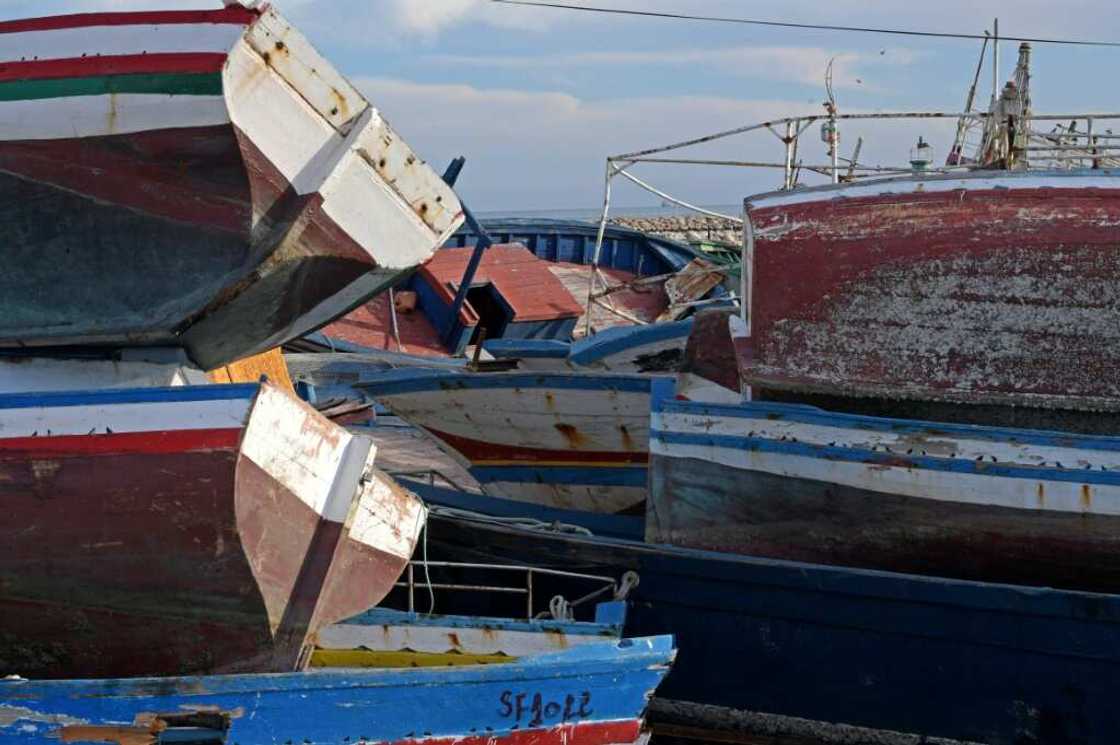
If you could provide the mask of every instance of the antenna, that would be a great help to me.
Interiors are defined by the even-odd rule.
[[[994,103],[998,99],[1001,93],[1001,88],[999,78],[999,19],[995,17],[993,25],[993,77],[992,100]]]

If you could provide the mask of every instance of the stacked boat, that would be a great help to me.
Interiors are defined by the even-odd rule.
[[[951,117],[927,113],[841,116],[833,100],[821,116],[791,117],[717,135],[776,134],[786,148],[782,189],[745,200],[742,312],[701,314],[693,323],[681,375],[639,378],[650,403],[648,426],[633,427],[608,404],[585,405],[585,389],[618,386],[609,374],[592,374],[574,384],[546,374],[556,394],[536,397],[524,381],[507,387],[466,371],[433,373],[434,386],[388,374],[368,387],[391,408],[416,421],[469,464],[524,468],[585,458],[582,479],[597,473],[599,452],[619,452],[623,434],[642,433],[634,452],[650,456],[644,510],[569,491],[564,501],[522,488],[516,508],[490,498],[509,495],[507,482],[486,497],[424,487],[433,511],[428,541],[433,555],[540,562],[568,570],[641,573],[627,631],[672,630],[681,641],[681,658],[653,707],[661,733],[722,741],[825,742],[1111,743],[1120,722],[1107,694],[1120,686],[1120,578],[1115,531],[1119,436],[1114,356],[1120,276],[1118,147],[1103,123],[1120,115],[1041,115],[1030,108],[1029,48],[1023,47],[1012,82],[994,94],[990,109]],[[932,123],[960,118],[946,167],[934,167],[924,138],[900,166],[862,164],[863,137],[849,160],[839,156],[839,130],[862,123]],[[611,159],[612,171],[671,160],[666,152],[712,138]],[[801,135],[819,124],[832,163],[805,163]],[[587,409],[613,424],[613,441],[588,428]],[[510,524],[512,514],[536,520],[535,530]],[[518,446],[542,441],[550,447],[521,455]],[[815,172],[832,182],[813,187],[801,182]],[[547,524],[583,526],[597,537],[570,528],[541,531]]]
[[[215,385],[204,373],[284,344],[348,312],[414,270],[460,226],[464,211],[452,190],[393,130],[378,111],[272,7],[228,2],[220,10],[85,14],[0,23],[0,183],[5,271],[0,279],[0,540],[0,709],[0,738],[7,742],[230,743],[508,739],[516,735],[544,742],[630,743],[639,737],[645,701],[673,658],[671,639],[611,640],[494,669],[304,672],[322,632],[379,604],[405,571],[426,520],[424,504],[374,467],[375,446],[316,412],[281,377]]]

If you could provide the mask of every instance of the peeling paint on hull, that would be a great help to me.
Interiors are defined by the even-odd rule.
[[[330,670],[262,676],[226,676],[92,681],[72,680],[52,682],[0,681],[0,739],[17,745],[55,745],[59,742],[131,744],[154,741],[189,742],[187,727],[208,729],[214,742],[248,745],[271,743],[372,743],[414,745],[628,745],[642,738],[642,719],[648,699],[667,672],[675,654],[672,637],[653,637],[595,644],[503,665],[409,670]]]
[[[0,541],[6,548],[0,556],[0,669],[33,677],[97,677],[294,669],[308,633],[373,606],[387,593],[409,559],[424,516],[418,502],[372,470],[372,446],[346,433],[275,385],[128,389],[86,393],[0,395]]]
[[[646,538],[654,542],[783,559],[958,578],[1116,593],[1120,588],[1120,438],[962,425],[840,414],[802,405],[756,402],[722,405],[672,400],[672,390],[655,391],[651,435],[651,491]]]
[[[915,178],[747,200],[756,231],[753,277],[752,337],[744,343],[744,375],[755,387],[875,397],[939,400],[1114,411],[1120,398],[1120,382],[1111,373],[1120,363],[1120,242],[1120,178],[1110,172],[1092,171],[1055,174],[983,173],[964,178]]]
[[[311,331],[352,309],[426,260],[461,222],[461,208],[452,191],[408,148],[368,102],[271,8],[253,12],[237,6],[223,11],[89,14],[8,23],[0,36],[0,198],[6,272],[0,278],[0,347],[181,345],[203,370],[264,351]]]
[[[432,437],[444,450],[464,464],[490,495],[555,507],[606,513],[620,512],[640,504],[645,496],[648,430],[649,377],[602,373],[467,373],[452,371],[405,369],[374,374],[356,385],[368,395]]]

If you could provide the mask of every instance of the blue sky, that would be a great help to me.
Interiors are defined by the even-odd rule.
[[[979,43],[677,22],[495,5],[482,0],[279,0],[274,4],[312,38],[317,47],[360,86],[413,146],[438,168],[456,154],[469,160],[459,191],[477,211],[584,208],[601,202],[604,157],[775,117],[821,110],[825,64],[836,57],[837,98],[844,111],[959,110],[976,64]],[[1120,40],[1120,19],[1113,0],[947,0],[922,3],[899,0],[791,0],[779,5],[753,0],[569,0],[573,3],[819,23],[980,32],[998,15],[1005,34]],[[1120,89],[1113,81],[1120,50],[1035,46],[1034,108],[1051,112],[1120,110]],[[706,204],[735,204],[750,192],[774,187],[773,177],[723,169],[646,166],[640,174],[679,197]],[[0,0],[0,18],[100,9],[216,7],[219,0]],[[918,133],[933,139],[941,158],[946,148],[945,127],[920,125],[893,133],[870,132],[864,158],[901,160]],[[703,152],[717,157],[781,157],[770,141],[731,141]],[[616,194],[620,205],[657,204],[657,198],[624,186]],[[1004,78],[1014,62],[1015,44],[1002,44]],[[815,136],[809,142],[814,160],[824,160],[823,148]],[[990,72],[985,72],[982,95],[990,93]],[[850,151],[855,134],[849,135],[842,150]]]

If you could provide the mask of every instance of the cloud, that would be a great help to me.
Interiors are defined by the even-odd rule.
[[[589,100],[565,93],[480,88],[468,85],[423,84],[390,78],[361,78],[354,80],[408,142],[439,170],[453,157],[466,154],[469,162],[460,183],[462,192],[476,211],[592,206],[601,200],[605,159],[610,155],[661,145],[721,129],[796,113],[818,113],[819,106],[801,102],[709,96],[624,97],[611,100]],[[781,177],[772,173],[756,178],[737,170],[682,166],[648,167],[643,176],[672,194],[708,204],[735,204],[749,192],[773,188]],[[616,198],[619,205],[657,202],[652,197],[620,182]],[[713,146],[701,151],[710,157],[745,158],[742,141]],[[782,146],[766,131],[757,151],[779,160]]]
[[[642,67],[695,67],[738,76],[822,86],[829,61],[834,59],[834,84],[838,89],[863,86],[866,91],[876,89],[870,82],[877,66],[903,66],[912,64],[923,56],[913,50],[892,48],[888,54],[849,52],[836,53],[820,47],[750,46],[671,49],[653,51],[588,51],[527,56],[493,55],[428,55],[425,60],[432,63],[494,69],[569,69],[575,67],[637,66]]]

